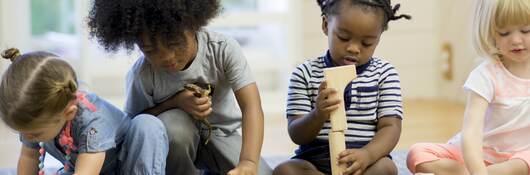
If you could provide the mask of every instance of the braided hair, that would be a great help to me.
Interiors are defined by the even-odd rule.
[[[410,20],[411,16],[406,14],[396,15],[396,14],[400,7],[400,4],[397,4],[394,6],[391,5],[391,0],[316,0],[321,9],[322,16],[326,16],[335,15],[339,12],[339,9],[341,1],[349,1],[351,6],[360,6],[377,9],[381,9],[384,13],[383,29],[386,30],[388,27],[388,22],[396,20],[403,18]]]

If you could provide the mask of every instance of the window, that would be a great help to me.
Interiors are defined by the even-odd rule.
[[[70,60],[79,59],[80,47],[79,48],[80,38],[77,33],[76,28],[76,16],[75,6],[76,0],[30,0],[30,8],[31,18],[30,22],[31,26],[31,34],[32,38],[31,42],[33,50],[44,50],[53,52],[60,55],[72,64],[74,68],[79,67],[75,62]]]
[[[290,49],[290,44],[293,37],[288,36],[292,28],[289,22],[289,15],[288,6],[290,1],[282,0],[221,0],[223,7],[222,13],[218,18],[214,19],[208,27],[210,29],[230,36],[237,40],[241,46],[251,68],[255,79],[259,87],[262,99],[262,103],[265,111],[282,111],[285,106],[283,102],[285,98],[289,74],[291,67],[292,51],[295,49]]]
[[[74,12],[74,0],[31,0],[31,31],[32,35],[36,36],[43,35],[49,32],[53,32],[73,34],[75,33]]]
[[[221,1],[222,5],[226,11],[234,12],[235,11],[252,11],[257,10],[257,1],[255,0],[223,0]]]

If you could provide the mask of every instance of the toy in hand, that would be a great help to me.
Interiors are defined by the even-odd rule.
[[[338,97],[342,99],[339,105],[339,108],[331,112],[330,116],[331,130],[329,134],[329,141],[332,175],[338,175],[345,171],[347,167],[343,164],[338,163],[339,158],[339,154],[346,149],[345,134],[346,129],[347,131],[347,122],[344,101],[343,97]],[[328,87],[336,89],[339,92],[344,92],[345,87],[354,79],[356,78],[356,69],[355,65],[350,65],[346,66],[342,66],[330,68],[326,68],[324,71],[325,78],[328,83]]]
[[[185,89],[193,92],[195,97],[204,97],[206,96],[210,98],[212,97],[213,87],[209,84],[201,84],[197,83],[195,84],[186,84],[184,87]],[[207,138],[205,142],[205,146],[209,141],[211,136],[212,128],[212,127],[207,118],[205,118],[199,121],[208,128],[208,133]]]

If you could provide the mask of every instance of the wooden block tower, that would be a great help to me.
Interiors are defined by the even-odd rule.
[[[324,70],[324,75],[327,82],[327,88],[333,88],[338,91],[339,98],[341,102],[338,109],[331,112],[330,116],[331,130],[329,134],[329,138],[330,156],[331,161],[332,175],[341,175],[344,170],[346,169],[346,165],[338,166],[338,154],[346,149],[345,134],[345,130],[347,130],[347,123],[344,103],[343,94],[345,88],[352,80],[356,78],[356,70],[355,65],[349,65],[347,66],[342,66],[338,67],[328,68]]]

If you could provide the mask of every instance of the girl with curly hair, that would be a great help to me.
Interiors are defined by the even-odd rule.
[[[200,168],[208,172],[224,174],[271,174],[271,170],[264,161],[260,161],[260,155],[263,138],[263,114],[257,86],[241,49],[236,41],[228,37],[202,28],[219,13],[219,0],[95,0],[88,21],[91,36],[96,38],[110,52],[123,47],[131,51],[137,45],[143,54],[136,62],[128,74],[126,86],[127,95],[125,109],[127,115],[149,114],[157,116],[164,122],[169,138],[169,152],[166,169],[168,174],[197,174]],[[190,84],[194,84],[209,92],[205,94],[186,88]],[[242,127],[242,137],[236,130]]]

